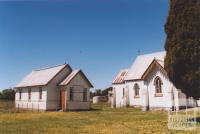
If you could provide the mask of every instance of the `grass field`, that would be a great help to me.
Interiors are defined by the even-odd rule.
[[[138,109],[129,108],[125,109],[112,109],[104,104],[100,104],[96,105],[93,105],[93,110],[89,111],[81,112],[44,112],[40,113],[36,112],[32,113],[33,112],[10,113],[4,112],[0,112],[0,133],[4,134],[89,134],[141,134],[149,134],[153,133],[158,134],[163,134],[167,133],[172,134],[178,133],[182,134],[186,133],[195,134],[200,134],[200,124],[197,125],[197,129],[192,131],[176,131],[168,130],[167,125],[167,112],[160,111],[148,112],[142,112]]]

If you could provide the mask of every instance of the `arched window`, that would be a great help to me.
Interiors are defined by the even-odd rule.
[[[163,84],[161,79],[159,79],[161,78],[157,76],[154,81],[155,88],[156,94],[161,94],[162,92],[162,84]]]
[[[139,85],[136,83],[134,86],[135,97],[139,97]]]

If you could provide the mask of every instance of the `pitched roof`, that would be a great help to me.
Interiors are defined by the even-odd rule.
[[[126,78],[125,79],[125,80],[129,80],[142,79],[142,77],[144,73],[153,61],[155,59],[163,68],[164,66],[164,60],[166,53],[165,51],[161,51],[163,52],[159,52],[148,54],[138,56],[134,62]]]
[[[147,69],[142,76],[142,79],[146,79],[144,78],[148,77],[148,75],[151,71],[152,70],[153,70],[156,65],[166,76],[167,74],[167,73],[163,67],[159,62],[160,61],[158,61],[155,59],[154,59]]]
[[[75,77],[75,75],[76,77],[78,73],[81,73],[82,75],[92,88],[93,88],[93,86],[90,81],[89,81],[85,75],[82,71],[83,70],[77,69],[79,70],[75,70],[71,72],[72,73],[68,75],[59,85],[61,86],[68,85]]]
[[[24,87],[41,86],[47,85],[55,76],[65,68],[68,66],[71,70],[71,67],[67,64],[62,64],[64,65],[60,65],[52,67],[42,69],[38,70],[35,70],[33,71],[29,74],[19,83],[15,86],[17,88]]]
[[[128,69],[123,69],[122,71],[121,69],[117,76],[113,81],[112,83],[115,84],[121,84],[125,82],[125,80],[124,80],[128,73]]]

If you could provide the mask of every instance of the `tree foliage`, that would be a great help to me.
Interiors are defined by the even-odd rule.
[[[165,29],[167,36],[165,47],[167,54],[165,60],[165,68],[167,71],[170,79],[175,86],[183,92],[189,97],[192,97],[196,99],[200,98],[200,0],[170,0],[170,10],[167,22],[165,26]]]
[[[15,91],[12,89],[6,89],[1,92],[0,93],[0,99],[13,100],[15,99]]]
[[[103,90],[99,89],[98,90],[97,88],[95,92],[91,92],[90,95],[91,98],[95,96],[107,96],[109,91],[112,91],[112,87],[109,87]]]

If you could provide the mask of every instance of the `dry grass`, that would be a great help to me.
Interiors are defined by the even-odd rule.
[[[93,105],[94,110],[90,111],[80,112],[53,112],[39,113],[35,112],[35,113],[30,112],[14,113],[0,113],[0,133],[11,134],[146,134],[150,134],[152,133],[159,134],[167,133],[172,134],[178,133],[183,134],[181,133],[200,134],[200,124],[198,124],[197,129],[193,131],[172,131],[167,129],[167,112],[160,111],[150,112],[142,112],[138,109],[134,109],[130,108],[126,109],[112,109],[102,104],[99,105]]]

